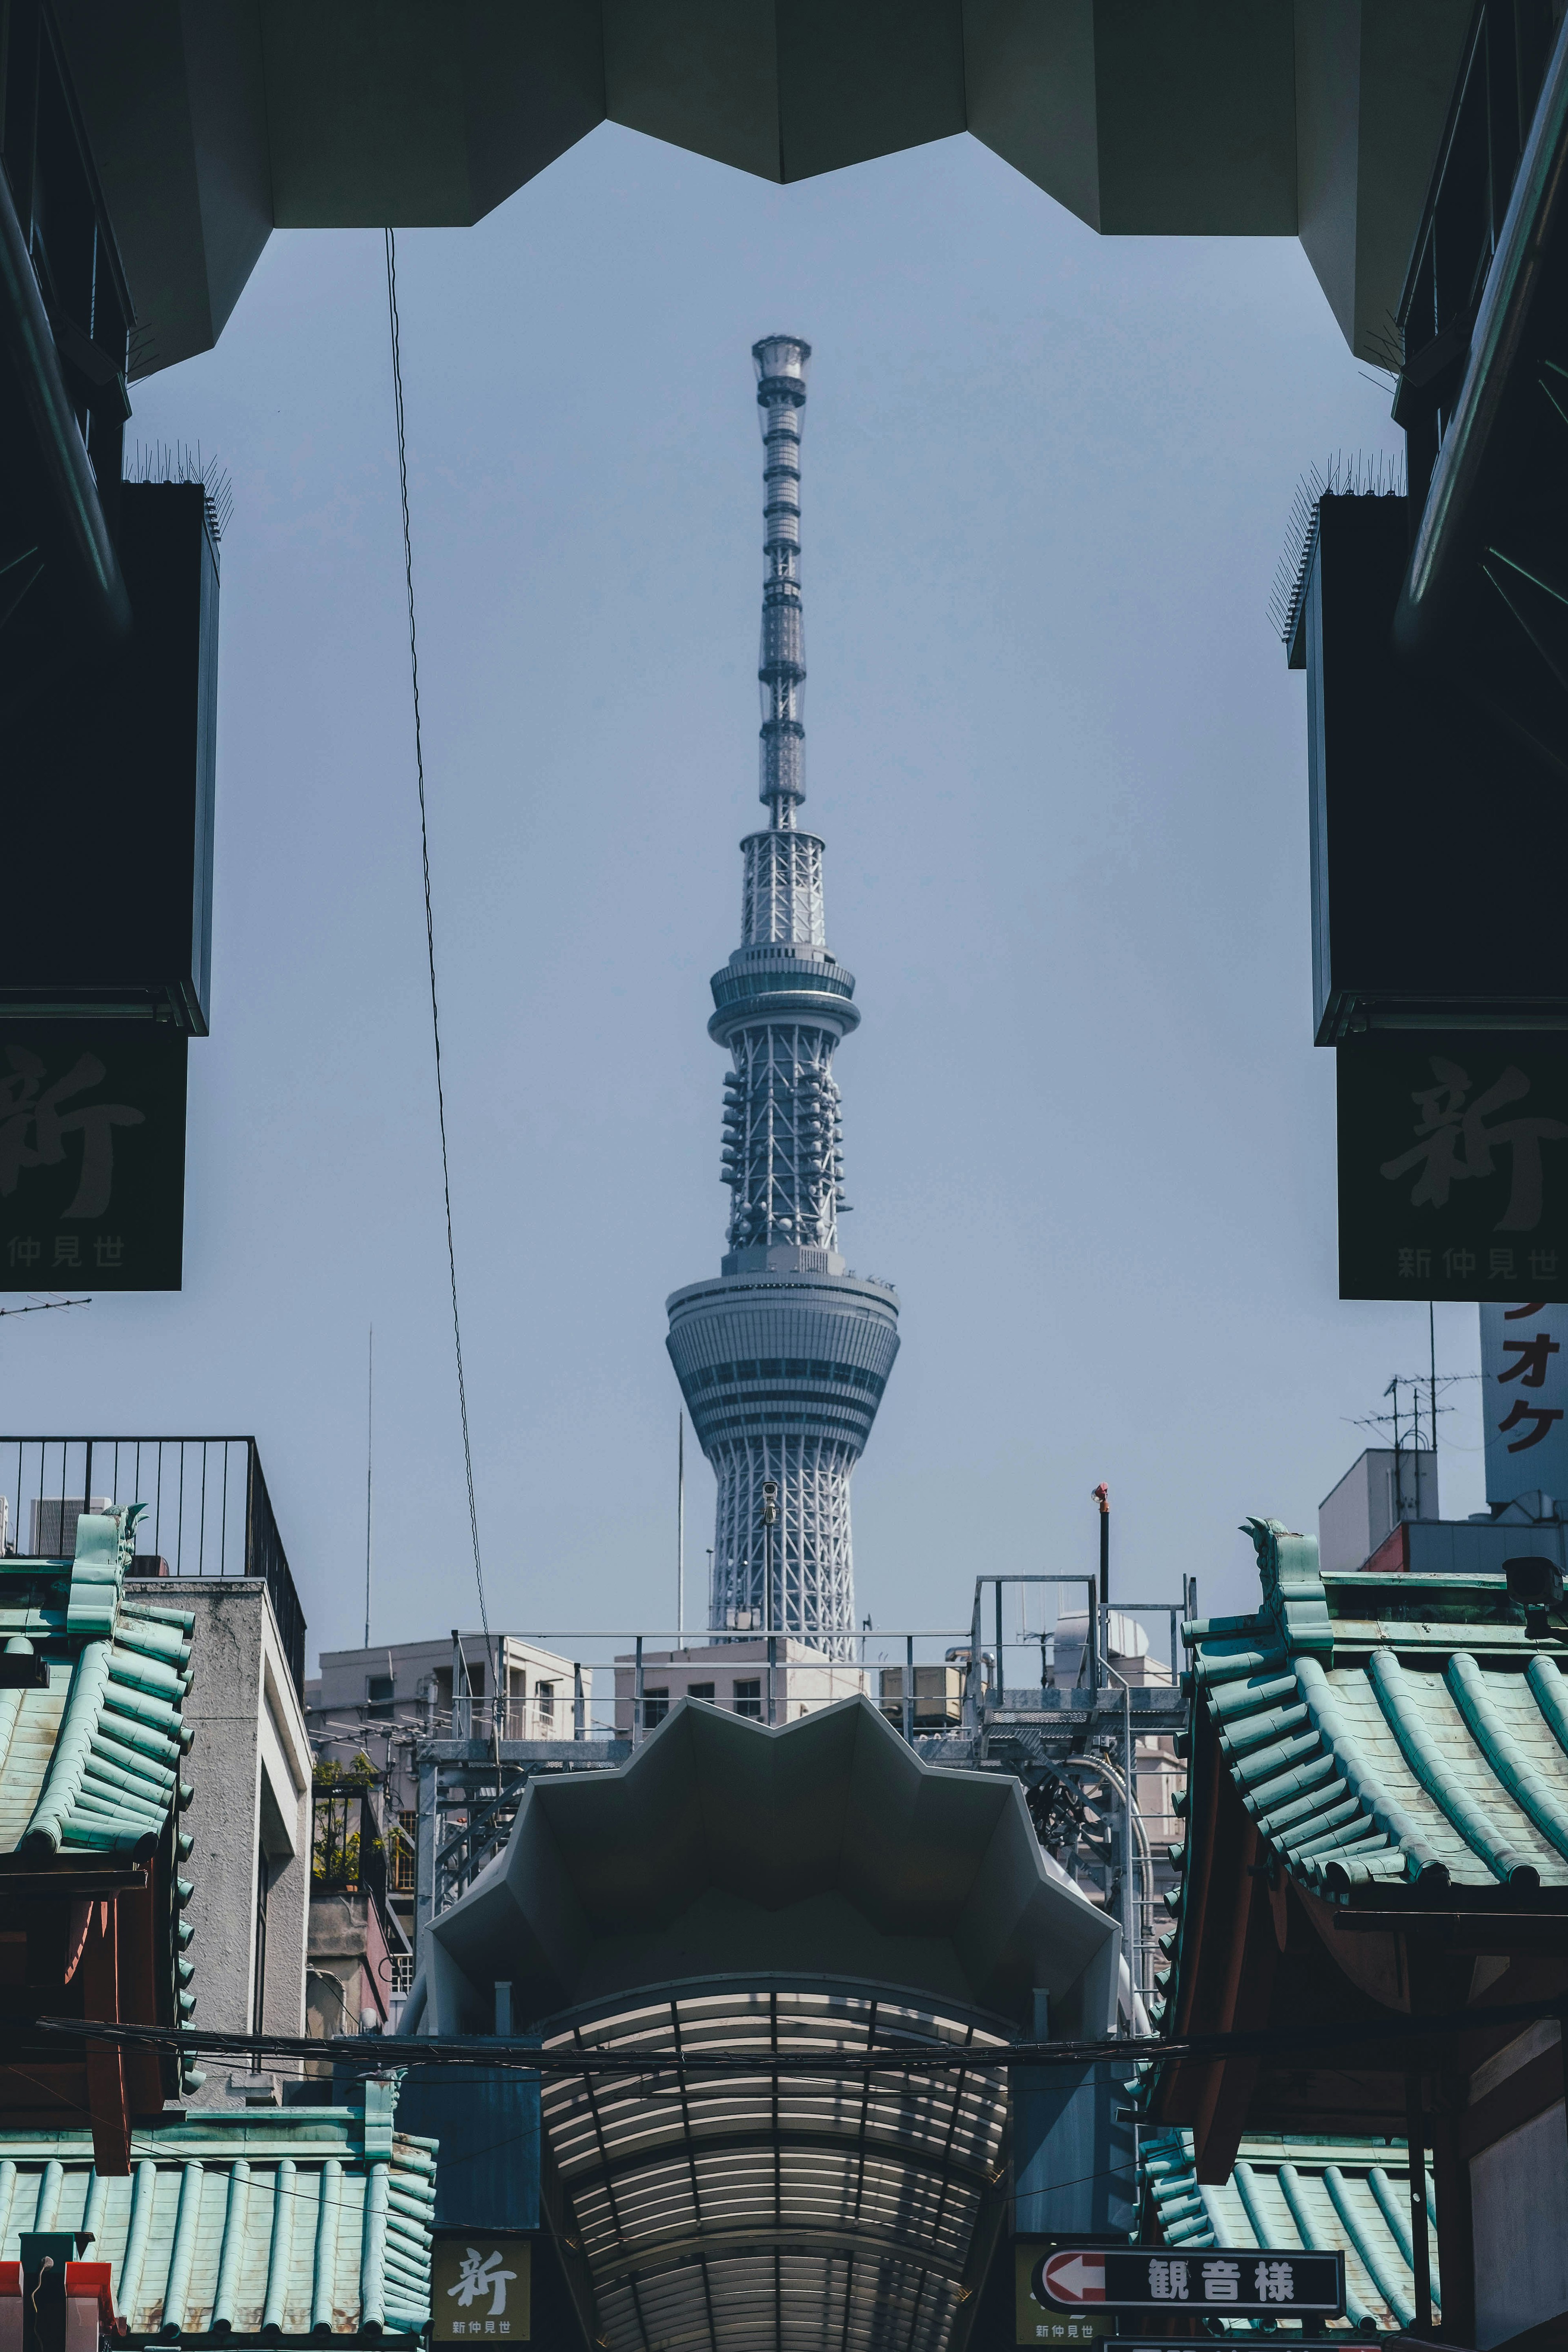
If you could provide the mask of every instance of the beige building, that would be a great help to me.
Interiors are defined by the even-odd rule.
[[[868,1691],[869,1675],[858,1665],[832,1660],[812,1643],[781,1634],[752,1636],[699,1646],[646,1651],[641,1657],[639,1720],[639,1663],[635,1654],[618,1654],[615,1662],[615,1733],[617,1739],[638,1739],[658,1726],[681,1698],[698,1699],[761,1724],[793,1722],[837,1701]]]

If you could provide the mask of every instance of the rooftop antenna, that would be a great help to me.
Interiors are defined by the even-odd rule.
[[[374,1392],[374,1324],[369,1327],[367,1394],[366,1562],[365,1567],[364,1645],[368,1649],[371,1643],[373,1544]]]
[[[678,1640],[683,1639],[684,1617],[684,1415],[682,1412],[678,1417]]]

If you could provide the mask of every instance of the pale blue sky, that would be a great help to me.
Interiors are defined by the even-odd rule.
[[[741,835],[755,824],[761,478],[748,346],[763,331],[803,332],[816,347],[804,452],[809,824],[827,837],[828,941],[857,974],[864,1024],[841,1055],[853,1265],[899,1285],[905,1343],[854,1491],[858,1598],[882,1624],[962,1621],[977,1570],[1093,1565],[1093,1483],[1111,1482],[1119,1585],[1162,1591],[1195,1572],[1205,1607],[1246,1606],[1256,1585],[1237,1519],[1262,1511],[1309,1529],[1391,1372],[1426,1370],[1426,1308],[1336,1300],[1331,1056],[1310,1045],[1304,691],[1270,635],[1266,604],[1298,475],[1332,452],[1395,447],[1385,394],[1351,356],[1294,241],[1101,240],[968,138],[781,190],[620,130],[602,128],[475,230],[404,233],[399,247],[435,886],[470,1400],[492,1622],[667,1624],[673,1608],[675,1384],[662,1348],[666,1293],[718,1267],[721,1055],[706,1037],[707,979],[738,940]],[[224,562],[213,1037],[193,1047],[186,1289],[10,1323],[1,1339],[12,1429],[255,1430],[317,1648],[359,1639],[366,1325],[377,1327],[377,1637],[406,1639],[475,1621],[446,1300],[380,233],[276,235],[216,351],[138,387],[132,435],[216,446],[235,484]],[[1445,1509],[1480,1506],[1479,1427],[1468,1386],[1445,1428]],[[1474,1369],[1475,1310],[1438,1309],[1439,1369]],[[692,1583],[710,1534],[711,1479],[699,1460],[689,1491]]]

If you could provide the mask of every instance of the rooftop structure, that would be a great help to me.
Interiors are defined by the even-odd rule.
[[[849,1504],[849,1477],[868,1437],[898,1348],[898,1297],[888,1285],[856,1277],[838,1251],[837,1216],[847,1207],[834,1054],[858,1023],[852,976],[826,946],[822,840],[797,826],[805,784],[804,628],[799,566],[799,453],[810,346],[797,337],[770,336],[752,347],[764,451],[764,581],[759,676],[763,705],[760,796],[769,811],[768,828],[743,840],[742,942],[712,982],[711,1037],[729,1051],[721,1177],[732,1200],[721,1276],[673,1293],[668,1344],[698,1438],[719,1479],[710,1619],[712,1631],[797,1635],[837,1656],[855,1623]]]
[[[1321,1566],[1330,1572],[1359,1569],[1368,1562],[1394,1529],[1411,1521],[1436,1521],[1439,1517],[1436,1453],[1418,1445],[1365,1450],[1320,1505],[1318,1528]]]

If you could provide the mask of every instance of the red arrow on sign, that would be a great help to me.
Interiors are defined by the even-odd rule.
[[[1069,2250],[1054,2254],[1042,2265],[1041,2281],[1047,2295],[1058,2303],[1072,2305],[1105,2302],[1105,2270],[1103,2254],[1086,2251]]]

